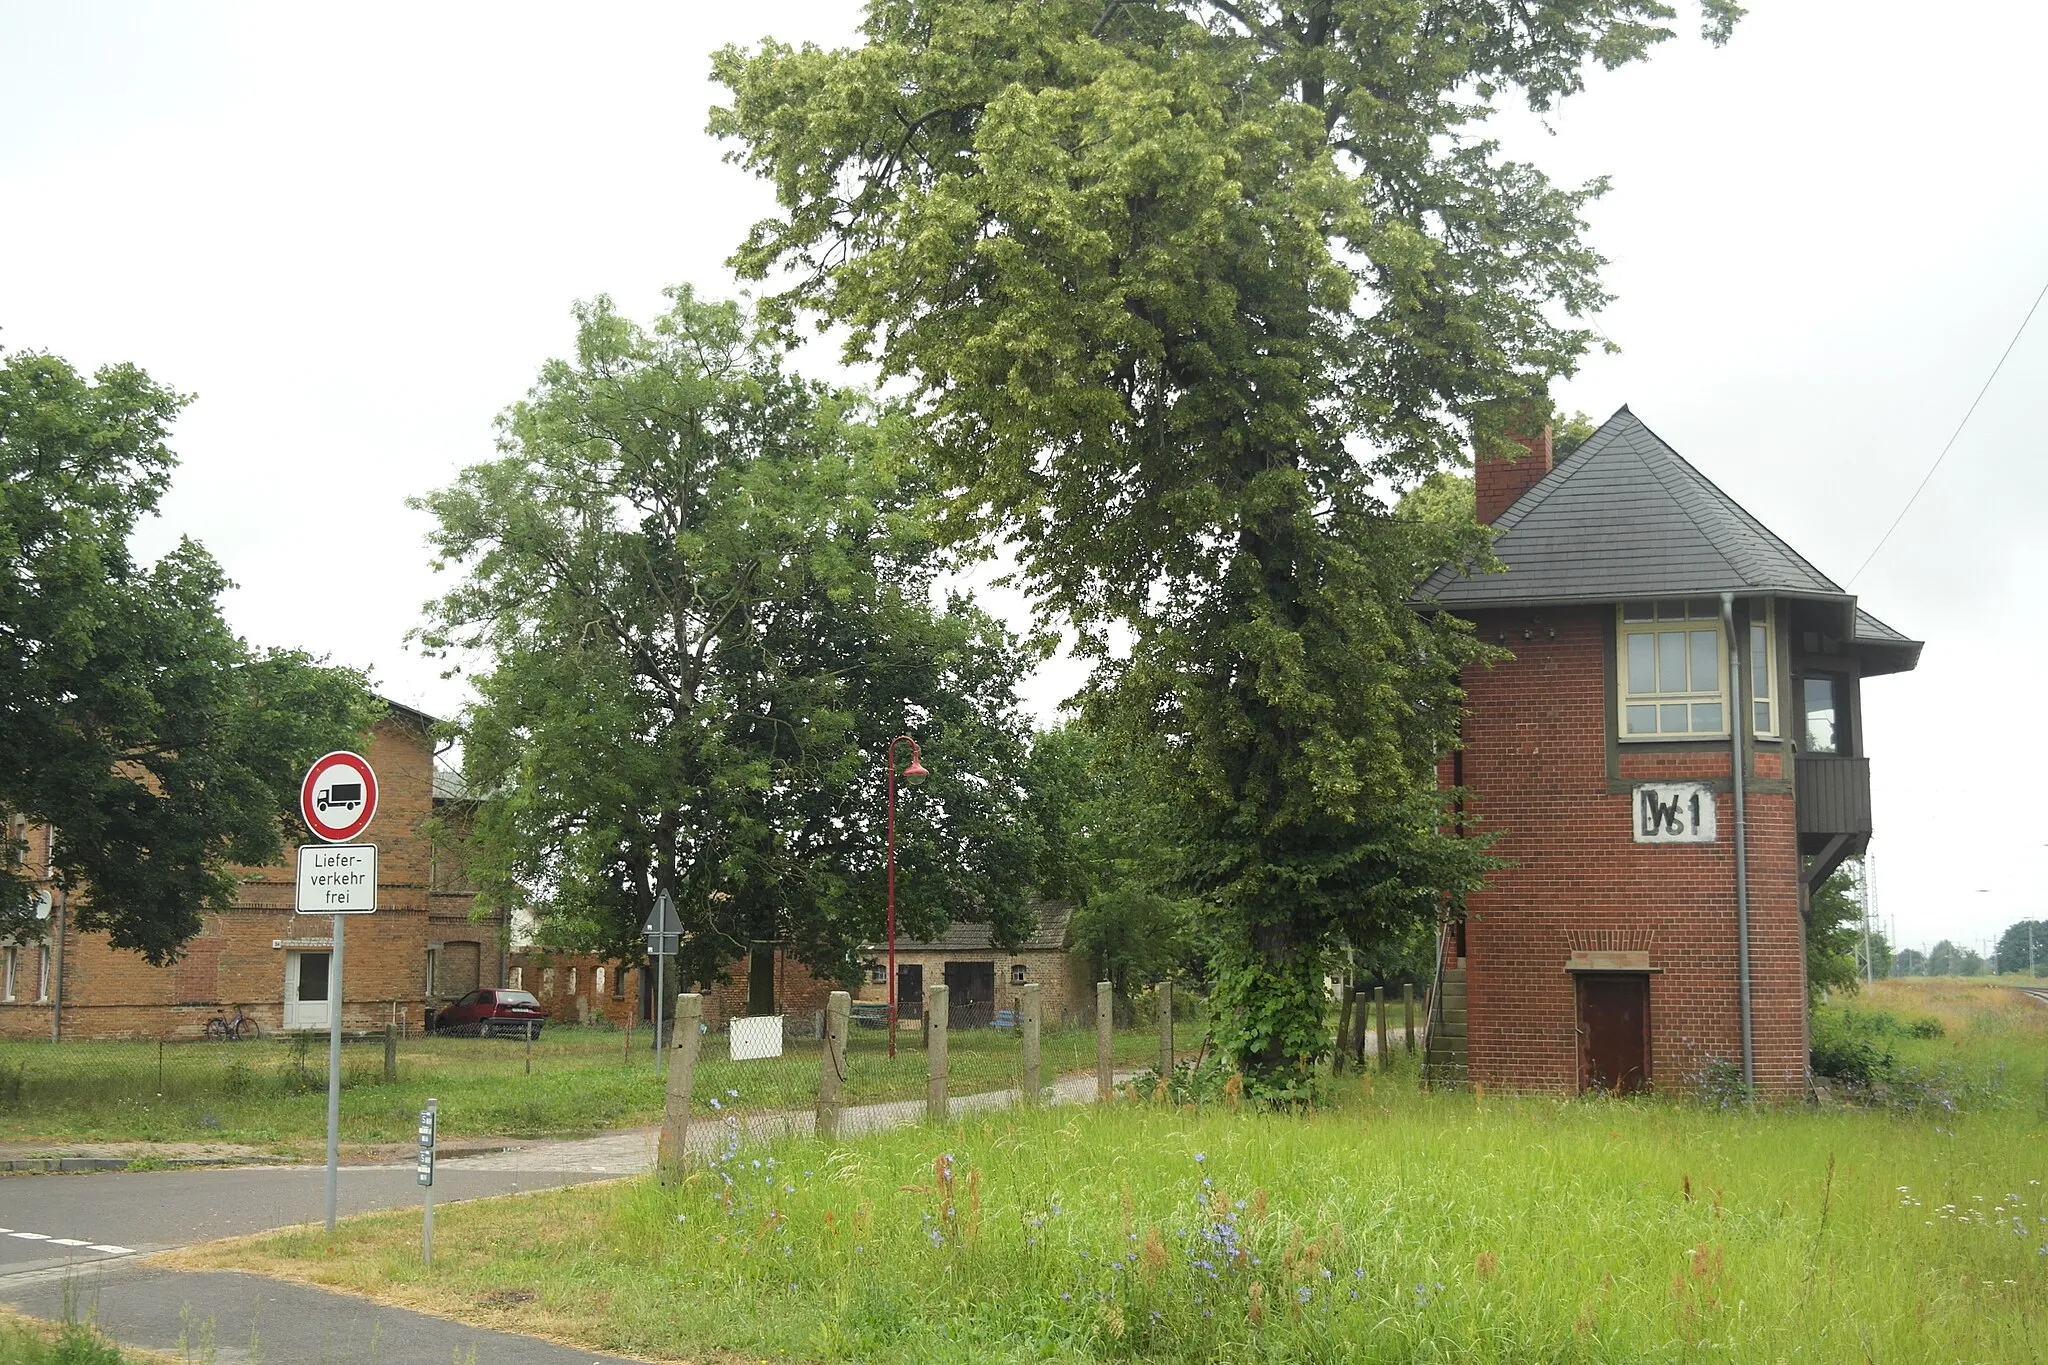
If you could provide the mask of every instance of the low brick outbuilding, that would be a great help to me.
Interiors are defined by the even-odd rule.
[[[988,923],[955,922],[936,940],[897,940],[896,949],[899,1017],[913,1020],[921,1015],[927,984],[947,984],[950,988],[950,1024],[954,1027],[988,1027],[998,1012],[1017,1008],[1018,988],[1029,982],[1039,983],[1041,1016],[1047,1025],[1075,1026],[1092,1022],[1094,1015],[1094,982],[1084,956],[1070,948],[1070,929],[1073,907],[1063,902],[1037,901],[1026,906],[1035,923],[1030,933],[1013,951],[996,946]],[[865,944],[867,972],[856,999],[872,1003],[888,1001],[887,944]]]

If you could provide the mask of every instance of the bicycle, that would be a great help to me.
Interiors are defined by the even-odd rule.
[[[207,1039],[213,1041],[237,1042],[244,1038],[254,1039],[260,1036],[261,1030],[255,1019],[249,1016],[238,1006],[233,1016],[217,1015],[207,1021],[204,1032]]]

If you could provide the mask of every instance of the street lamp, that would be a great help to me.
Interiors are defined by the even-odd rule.
[[[887,752],[887,836],[888,1056],[893,1059],[896,1053],[898,1022],[898,987],[895,953],[895,817],[897,771],[895,757],[898,743],[909,743],[911,753],[910,762],[900,773],[906,785],[914,787],[920,785],[929,773],[921,764],[919,746],[914,737],[904,734],[890,740]]]

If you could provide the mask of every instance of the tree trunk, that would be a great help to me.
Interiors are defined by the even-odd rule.
[[[768,1016],[777,1013],[775,990],[776,944],[756,941],[751,947],[748,978],[747,1013],[752,1016]]]

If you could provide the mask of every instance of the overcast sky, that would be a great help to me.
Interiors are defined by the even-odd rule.
[[[125,359],[198,398],[176,431],[182,466],[146,551],[190,533],[239,581],[225,610],[254,643],[299,646],[372,670],[386,694],[443,715],[461,706],[464,690],[402,644],[423,600],[441,589],[422,548],[423,519],[402,504],[491,454],[491,418],[570,342],[569,302],[605,291],[644,317],[674,281],[727,291],[726,255],[770,201],[704,134],[709,52],[731,40],[849,40],[858,11],[850,0],[542,6],[45,4],[0,0],[0,346],[51,350],[85,367]],[[1838,582],[1854,573],[1949,437],[2048,276],[2048,115],[2039,94],[2048,9],[2036,0],[1956,0],[1940,7],[1869,0],[1759,0],[1727,49],[1676,41],[1650,64],[1601,78],[1548,122],[1508,120],[1503,139],[1561,180],[1613,177],[1591,220],[1617,302],[1599,322],[1622,353],[1595,358],[1562,390],[1563,403],[1602,419],[1622,403]],[[2048,306],[2041,311],[1910,517],[1854,586],[1868,610],[1928,644],[1920,670],[1865,689],[1874,786],[1878,909],[1909,946],[1947,936],[1976,944],[2048,904],[2048,826],[2028,793],[2048,764],[2040,524],[2048,487],[2038,403],[2048,383]],[[1074,681],[1071,668],[1038,679],[1032,701],[1046,715]]]

